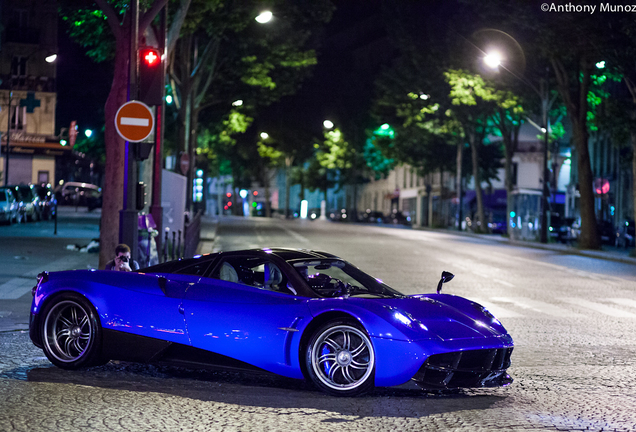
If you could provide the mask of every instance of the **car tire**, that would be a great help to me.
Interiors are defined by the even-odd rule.
[[[305,350],[305,364],[308,375],[312,382],[321,390],[329,394],[337,396],[355,396],[372,390],[374,386],[375,366],[375,355],[371,340],[362,326],[353,320],[335,320],[325,324],[314,332]]]
[[[23,219],[23,215],[19,212],[17,212],[15,219],[16,224],[20,224],[21,223]]]
[[[102,331],[98,316],[93,306],[81,295],[72,293],[61,295],[48,304],[42,311],[41,330],[41,338],[44,352],[47,357],[55,366],[65,369],[76,369],[105,363],[101,357]]]

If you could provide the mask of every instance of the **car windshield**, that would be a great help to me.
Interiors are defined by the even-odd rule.
[[[331,297],[348,296],[371,298],[389,298],[404,297],[401,293],[391,288],[379,280],[363,272],[354,266],[342,260],[334,259],[323,259],[319,260],[303,260],[290,262],[296,271],[303,276],[313,290],[318,294],[324,297]]]

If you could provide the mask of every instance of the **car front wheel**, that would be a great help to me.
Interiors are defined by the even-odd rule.
[[[306,350],[305,358],[308,375],[316,386],[327,393],[338,396],[354,396],[372,390],[374,385],[375,357],[373,347],[367,333],[357,322],[348,320],[336,320],[328,323],[319,328],[312,336]]]
[[[69,294],[61,297],[46,306],[42,312],[43,319],[41,325],[43,348],[48,359],[55,365],[64,369],[75,369],[95,365],[101,363],[100,354],[102,331],[97,314],[91,304],[82,296],[75,294]]]

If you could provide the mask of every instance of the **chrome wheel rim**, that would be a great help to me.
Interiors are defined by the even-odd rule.
[[[365,383],[373,372],[374,366],[374,354],[370,340],[364,332],[352,326],[342,325],[327,329],[318,337],[312,349],[311,356],[313,370],[320,382],[332,389],[344,391],[356,388]]]
[[[72,362],[81,358],[89,347],[93,332],[93,328],[88,311],[76,302],[67,300],[56,304],[48,313],[46,317],[44,330],[45,336],[45,341],[51,355],[61,362]]]

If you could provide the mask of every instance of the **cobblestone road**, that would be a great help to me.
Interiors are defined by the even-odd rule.
[[[405,239],[378,237],[368,240],[383,246],[379,252],[358,238],[356,246],[342,230],[337,238],[293,228],[298,236],[303,236],[319,247],[339,253],[390,281],[391,286],[416,287],[423,275],[433,281],[441,265],[461,273],[448,289],[453,293],[490,301],[516,342],[509,372],[516,381],[507,388],[462,391],[456,394],[437,395],[402,389],[376,389],[373,393],[355,398],[337,398],[325,395],[304,382],[259,375],[197,371],[113,362],[101,367],[77,371],[66,371],[52,366],[24,331],[0,332],[0,432],[26,431],[357,431],[636,431],[636,308],[636,285],[631,269],[611,267],[609,263],[592,259],[506,249],[504,253],[498,246],[468,245],[465,239],[443,251],[438,240],[410,247],[414,233],[403,231]],[[283,245],[283,236],[291,237],[287,231],[273,227],[279,237],[261,230],[243,237]],[[573,259],[580,261],[580,268],[568,267]],[[414,269],[396,275],[395,268]]]

